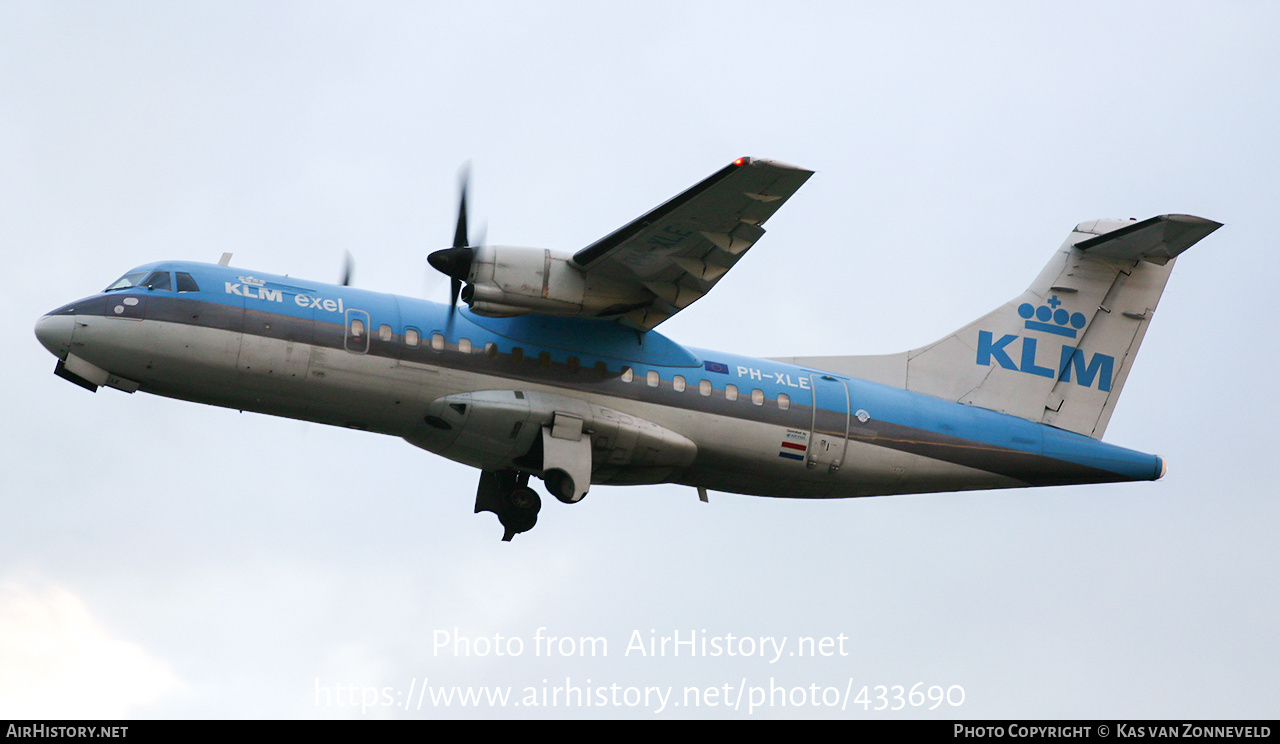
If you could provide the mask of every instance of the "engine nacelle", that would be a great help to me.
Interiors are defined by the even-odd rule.
[[[592,482],[624,484],[662,483],[693,462],[698,446],[686,437],[647,420],[570,397],[544,393],[503,390],[457,394],[434,400],[428,407],[422,434],[406,438],[411,444],[488,472],[515,469],[540,475],[563,501],[579,500]],[[564,475],[572,479],[567,494],[558,493],[554,484],[563,482]]]
[[[645,289],[599,277],[588,278],[572,261],[572,256],[542,249],[496,246],[476,247],[462,298],[476,314],[492,317],[509,317],[532,312],[544,315],[593,317],[615,315],[650,304],[655,296]]]

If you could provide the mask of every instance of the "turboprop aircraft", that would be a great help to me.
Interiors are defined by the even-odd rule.
[[[103,386],[392,435],[481,471],[474,510],[496,513],[507,540],[534,527],[542,502],[528,482],[534,476],[561,502],[578,503],[592,485],[685,484],[706,500],[708,490],[772,497],[828,498],[1159,479],[1167,468],[1162,458],[1100,442],[1177,256],[1221,225],[1188,215],[1163,215],[1140,221],[1094,220],[1078,224],[1029,288],[1014,299],[933,344],[895,355],[759,358],[682,346],[653,329],[703,296],[765,235],[762,226],[813,173],[779,162],[741,157],[679,195],[578,252],[470,244],[464,182],[453,246],[430,254],[428,263],[451,278],[450,305],[258,272],[229,266],[169,260],[138,266],[97,294],[63,306],[39,319],[35,335],[58,359],[54,373],[92,392]]]

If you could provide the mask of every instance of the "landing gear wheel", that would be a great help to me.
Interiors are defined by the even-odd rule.
[[[502,508],[498,516],[505,530],[503,541],[510,541],[514,535],[530,530],[536,525],[538,513],[541,507],[541,499],[534,490],[526,486],[519,486],[508,492],[502,501]]]
[[[575,503],[573,496],[575,491],[573,478],[562,469],[550,469],[544,476],[544,482],[547,489],[557,500],[567,504]]]
[[[476,496],[475,513],[487,511],[497,516],[504,529],[503,541],[509,541],[516,535],[527,531],[535,527],[542,502],[538,494],[528,486],[530,475],[512,470],[482,471]]]

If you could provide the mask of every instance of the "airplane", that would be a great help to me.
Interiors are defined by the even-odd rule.
[[[533,476],[561,503],[579,503],[592,485],[683,484],[707,501],[709,491],[784,498],[836,498],[1161,479],[1165,459],[1101,441],[1177,256],[1222,225],[1199,217],[1171,213],[1140,221],[1100,219],[1079,223],[1025,292],[933,344],[892,355],[759,358],[680,345],[653,329],[709,292],[764,234],[763,224],[811,177],[813,171],[765,159],[739,158],[663,204],[575,253],[470,243],[463,181],[453,246],[429,254],[428,263],[452,281],[449,305],[350,287],[350,266],[339,285],[233,268],[226,253],[218,264],[168,260],[135,267],[101,292],[58,308],[37,320],[36,337],[57,358],[55,374],[93,392],[102,386],[402,437],[415,446],[481,470],[474,511],[495,513],[508,541],[536,525],[542,499],[528,484]]]

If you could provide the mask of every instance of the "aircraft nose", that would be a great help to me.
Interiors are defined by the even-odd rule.
[[[74,316],[68,315],[45,315],[38,320],[35,327],[35,334],[42,345],[58,358],[65,359],[68,353],[74,328]]]

